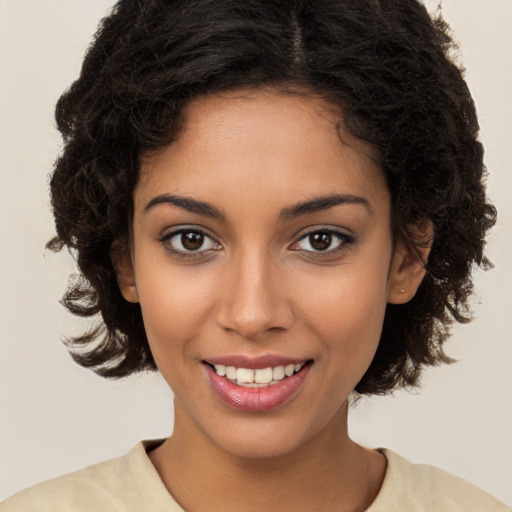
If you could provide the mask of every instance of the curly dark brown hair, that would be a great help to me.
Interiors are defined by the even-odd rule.
[[[155,366],[144,329],[140,307],[122,299],[111,259],[111,248],[129,241],[133,190],[137,183],[142,155],[171,143],[179,133],[184,107],[195,97],[243,87],[294,87],[317,94],[342,109],[346,126],[353,135],[371,145],[377,153],[391,193],[393,233],[414,244],[406,225],[431,220],[435,234],[425,277],[415,297],[405,305],[388,305],[379,347],[371,365],[355,390],[363,394],[380,394],[417,383],[422,367],[449,361],[442,348],[452,323],[469,320],[468,301],[472,292],[472,267],[488,265],[483,253],[485,233],[495,222],[496,210],[487,202],[484,187],[485,170],[474,104],[460,69],[451,58],[454,47],[448,28],[440,16],[433,20],[418,0],[120,0],[102,22],[84,60],[80,76],[57,102],[56,119],[65,144],[51,177],[51,197],[58,235],[47,244],[55,252],[67,246],[76,256],[80,274],[72,280],[62,302],[75,316],[92,317],[100,313],[102,320],[91,331],[67,341],[75,361],[105,377],[120,377]]]

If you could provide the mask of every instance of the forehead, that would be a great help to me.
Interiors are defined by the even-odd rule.
[[[183,128],[178,138],[170,145],[142,159],[140,180],[135,195],[136,203],[150,200],[152,196],[162,193],[176,193],[195,196],[199,194],[205,200],[218,200],[230,191],[249,199],[257,193],[270,195],[270,191],[280,191],[282,197],[295,195],[299,198],[336,193],[366,194],[375,201],[387,200],[388,192],[385,180],[374,153],[368,145],[350,135],[343,125],[342,111],[323,99],[306,95],[289,94],[270,90],[254,90],[250,89],[197,98],[190,103],[184,113]]]

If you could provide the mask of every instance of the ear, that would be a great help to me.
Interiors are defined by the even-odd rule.
[[[397,241],[392,261],[388,283],[388,302],[394,304],[402,304],[407,302],[413,298],[426,273],[425,266],[427,262],[433,239],[433,227],[431,221],[424,221],[419,223],[407,225],[407,229],[409,241],[403,240]]]
[[[132,257],[128,244],[123,244],[119,241],[115,241],[111,246],[110,255],[113,266],[116,273],[118,285],[122,295],[126,301],[134,303],[139,302],[135,280],[135,275],[133,266]]]

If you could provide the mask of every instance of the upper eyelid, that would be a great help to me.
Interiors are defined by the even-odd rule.
[[[180,233],[187,232],[197,232],[201,233],[215,241],[216,243],[220,243],[217,237],[213,235],[205,228],[201,226],[186,225],[184,226],[176,226],[171,228],[165,229],[163,234],[158,237],[161,241],[167,240]]]
[[[350,235],[354,235],[354,230],[347,226],[336,223],[332,224],[328,222],[326,223],[313,223],[302,227],[296,230],[294,236],[297,236],[303,233],[309,232],[326,231],[338,232],[344,234]]]
[[[324,226],[325,227],[316,227],[306,228],[306,231],[301,230],[298,234],[295,235],[295,240],[301,240],[315,233],[324,232],[344,238],[356,239],[355,235],[349,229],[345,228],[339,228]]]
[[[349,236],[349,235],[338,229],[332,228],[316,228],[307,231],[301,234],[299,238],[301,239],[312,234],[317,233],[322,233],[320,232],[328,233],[341,236],[346,235],[344,236]]]

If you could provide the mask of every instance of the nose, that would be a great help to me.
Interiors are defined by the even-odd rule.
[[[240,258],[226,268],[225,277],[222,283],[221,300],[217,319],[218,325],[227,331],[235,332],[245,339],[257,341],[265,339],[270,332],[283,331],[289,329],[295,319],[291,302],[287,297],[285,281],[282,270],[276,262],[272,262],[270,258],[253,254]]]

